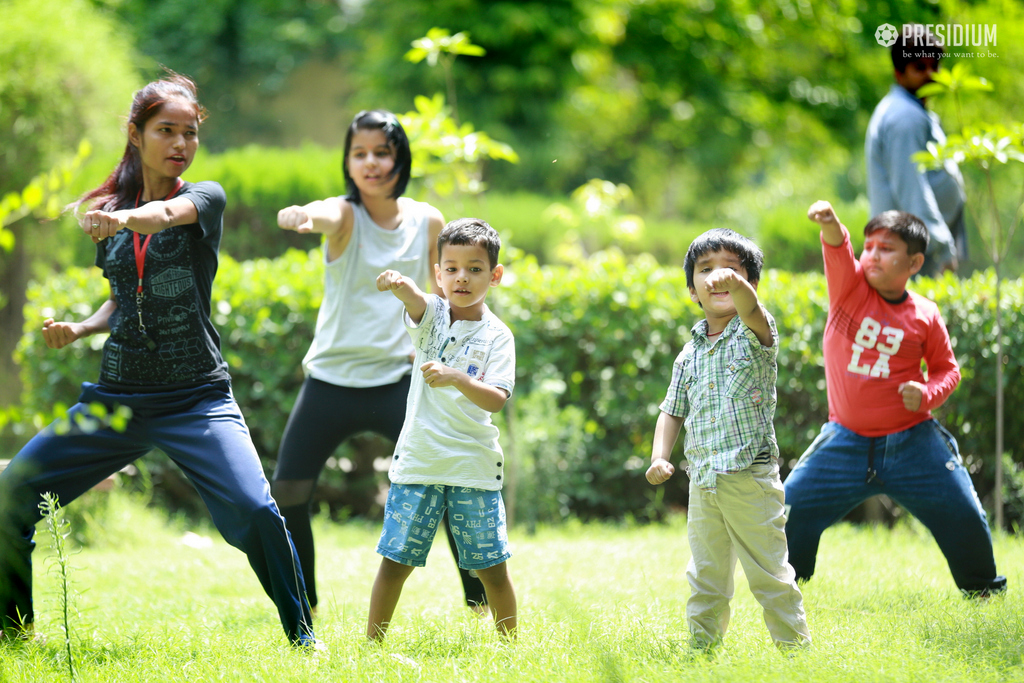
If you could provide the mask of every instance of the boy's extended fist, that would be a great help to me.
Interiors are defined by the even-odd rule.
[[[376,281],[376,284],[379,291],[395,291],[407,285],[407,279],[400,272],[393,270],[386,270],[379,275]]]
[[[898,391],[901,396],[904,405],[907,410],[911,412],[918,412],[923,402],[926,387],[920,383],[912,381],[902,383],[898,385]]]
[[[652,463],[646,474],[647,480],[652,484],[657,485],[666,481],[674,474],[675,468],[668,460],[660,459]]]
[[[730,268],[719,268],[712,272],[705,281],[705,288],[710,292],[731,292],[736,288],[738,281],[743,277]]]
[[[820,200],[812,204],[808,211],[808,218],[813,221],[821,225],[825,225],[829,224],[838,223],[838,219],[832,206],[828,201]]]

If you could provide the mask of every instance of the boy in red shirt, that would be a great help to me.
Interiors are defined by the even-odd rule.
[[[945,325],[934,302],[904,289],[909,278],[921,269],[929,237],[925,225],[914,215],[898,211],[884,211],[864,226],[865,244],[859,262],[854,256],[849,234],[828,202],[818,201],[809,208],[808,217],[819,224],[830,305],[824,340],[829,419],[785,482],[790,560],[799,581],[811,578],[821,533],[866,499],[878,494],[889,495],[930,529],[945,557],[957,586],[967,595],[986,595],[1005,590],[1006,578],[997,575],[986,515],[967,472],[963,467],[955,438],[932,417],[930,411],[940,406],[958,385],[960,374]],[[922,359],[927,366],[927,380],[921,368]]]

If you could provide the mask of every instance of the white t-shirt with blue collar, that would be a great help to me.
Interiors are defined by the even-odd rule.
[[[515,347],[512,332],[485,306],[481,321],[451,321],[450,304],[444,299],[430,293],[422,320],[415,326],[406,313],[404,320],[416,351],[416,356],[403,429],[397,442],[389,473],[391,482],[402,484],[436,484],[499,491],[504,483],[504,456],[498,440],[499,432],[492,422],[490,412],[476,405],[455,387],[427,387],[419,368],[432,359],[464,372],[483,383],[503,389],[511,396],[515,380]]]

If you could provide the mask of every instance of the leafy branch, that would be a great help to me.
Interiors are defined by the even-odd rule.
[[[429,190],[439,196],[449,196],[457,191],[469,194],[478,194],[486,188],[481,179],[481,162],[486,159],[499,159],[518,164],[519,158],[511,146],[493,139],[483,131],[475,131],[471,123],[459,124],[447,114],[443,95],[439,93],[432,98],[417,96],[414,101],[416,109],[398,117],[409,136],[413,153],[412,176],[422,179]]]
[[[470,42],[468,33],[462,31],[451,36],[448,29],[434,27],[429,30],[427,35],[412,42],[413,48],[405,54],[405,59],[413,63],[418,63],[426,59],[428,64],[433,67],[440,63],[444,71],[448,101],[452,104],[452,113],[455,123],[459,126],[458,106],[452,70],[456,57],[460,55],[473,56],[482,56],[486,53],[485,49]]]
[[[60,163],[51,169],[33,178],[25,188],[19,192],[9,192],[0,199],[0,248],[10,252],[14,245],[14,234],[5,228],[31,213],[46,219],[53,219],[59,216],[62,209],[62,204],[59,194],[71,181],[85,160],[91,153],[91,144],[84,139],[80,144],[75,157]]]

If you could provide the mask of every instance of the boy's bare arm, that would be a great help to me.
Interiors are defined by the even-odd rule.
[[[662,411],[659,417],[656,427],[652,449],[652,459],[651,464],[645,476],[651,484],[657,485],[666,481],[674,474],[675,468],[669,460],[672,451],[684,422],[683,418],[674,416]]]
[[[737,272],[729,268],[721,268],[712,272],[705,281],[705,286],[712,292],[728,291],[731,295],[736,310],[742,321],[755,335],[762,346],[771,347],[774,343],[772,332],[763,308],[760,306],[756,291],[752,285]]]
[[[390,291],[404,304],[409,317],[414,324],[419,324],[426,310],[427,302],[426,295],[411,278],[404,276],[396,270],[386,270],[379,275],[376,282],[379,291]]]
[[[504,406],[509,396],[505,390],[482,382],[459,370],[449,367],[438,361],[429,361],[421,366],[425,383],[430,387],[436,388],[440,387],[453,386],[477,406],[492,413],[500,411]]]
[[[812,204],[808,211],[808,218],[821,226],[821,235],[826,244],[835,247],[840,246],[844,240],[842,225],[830,203],[826,201],[820,200]]]

